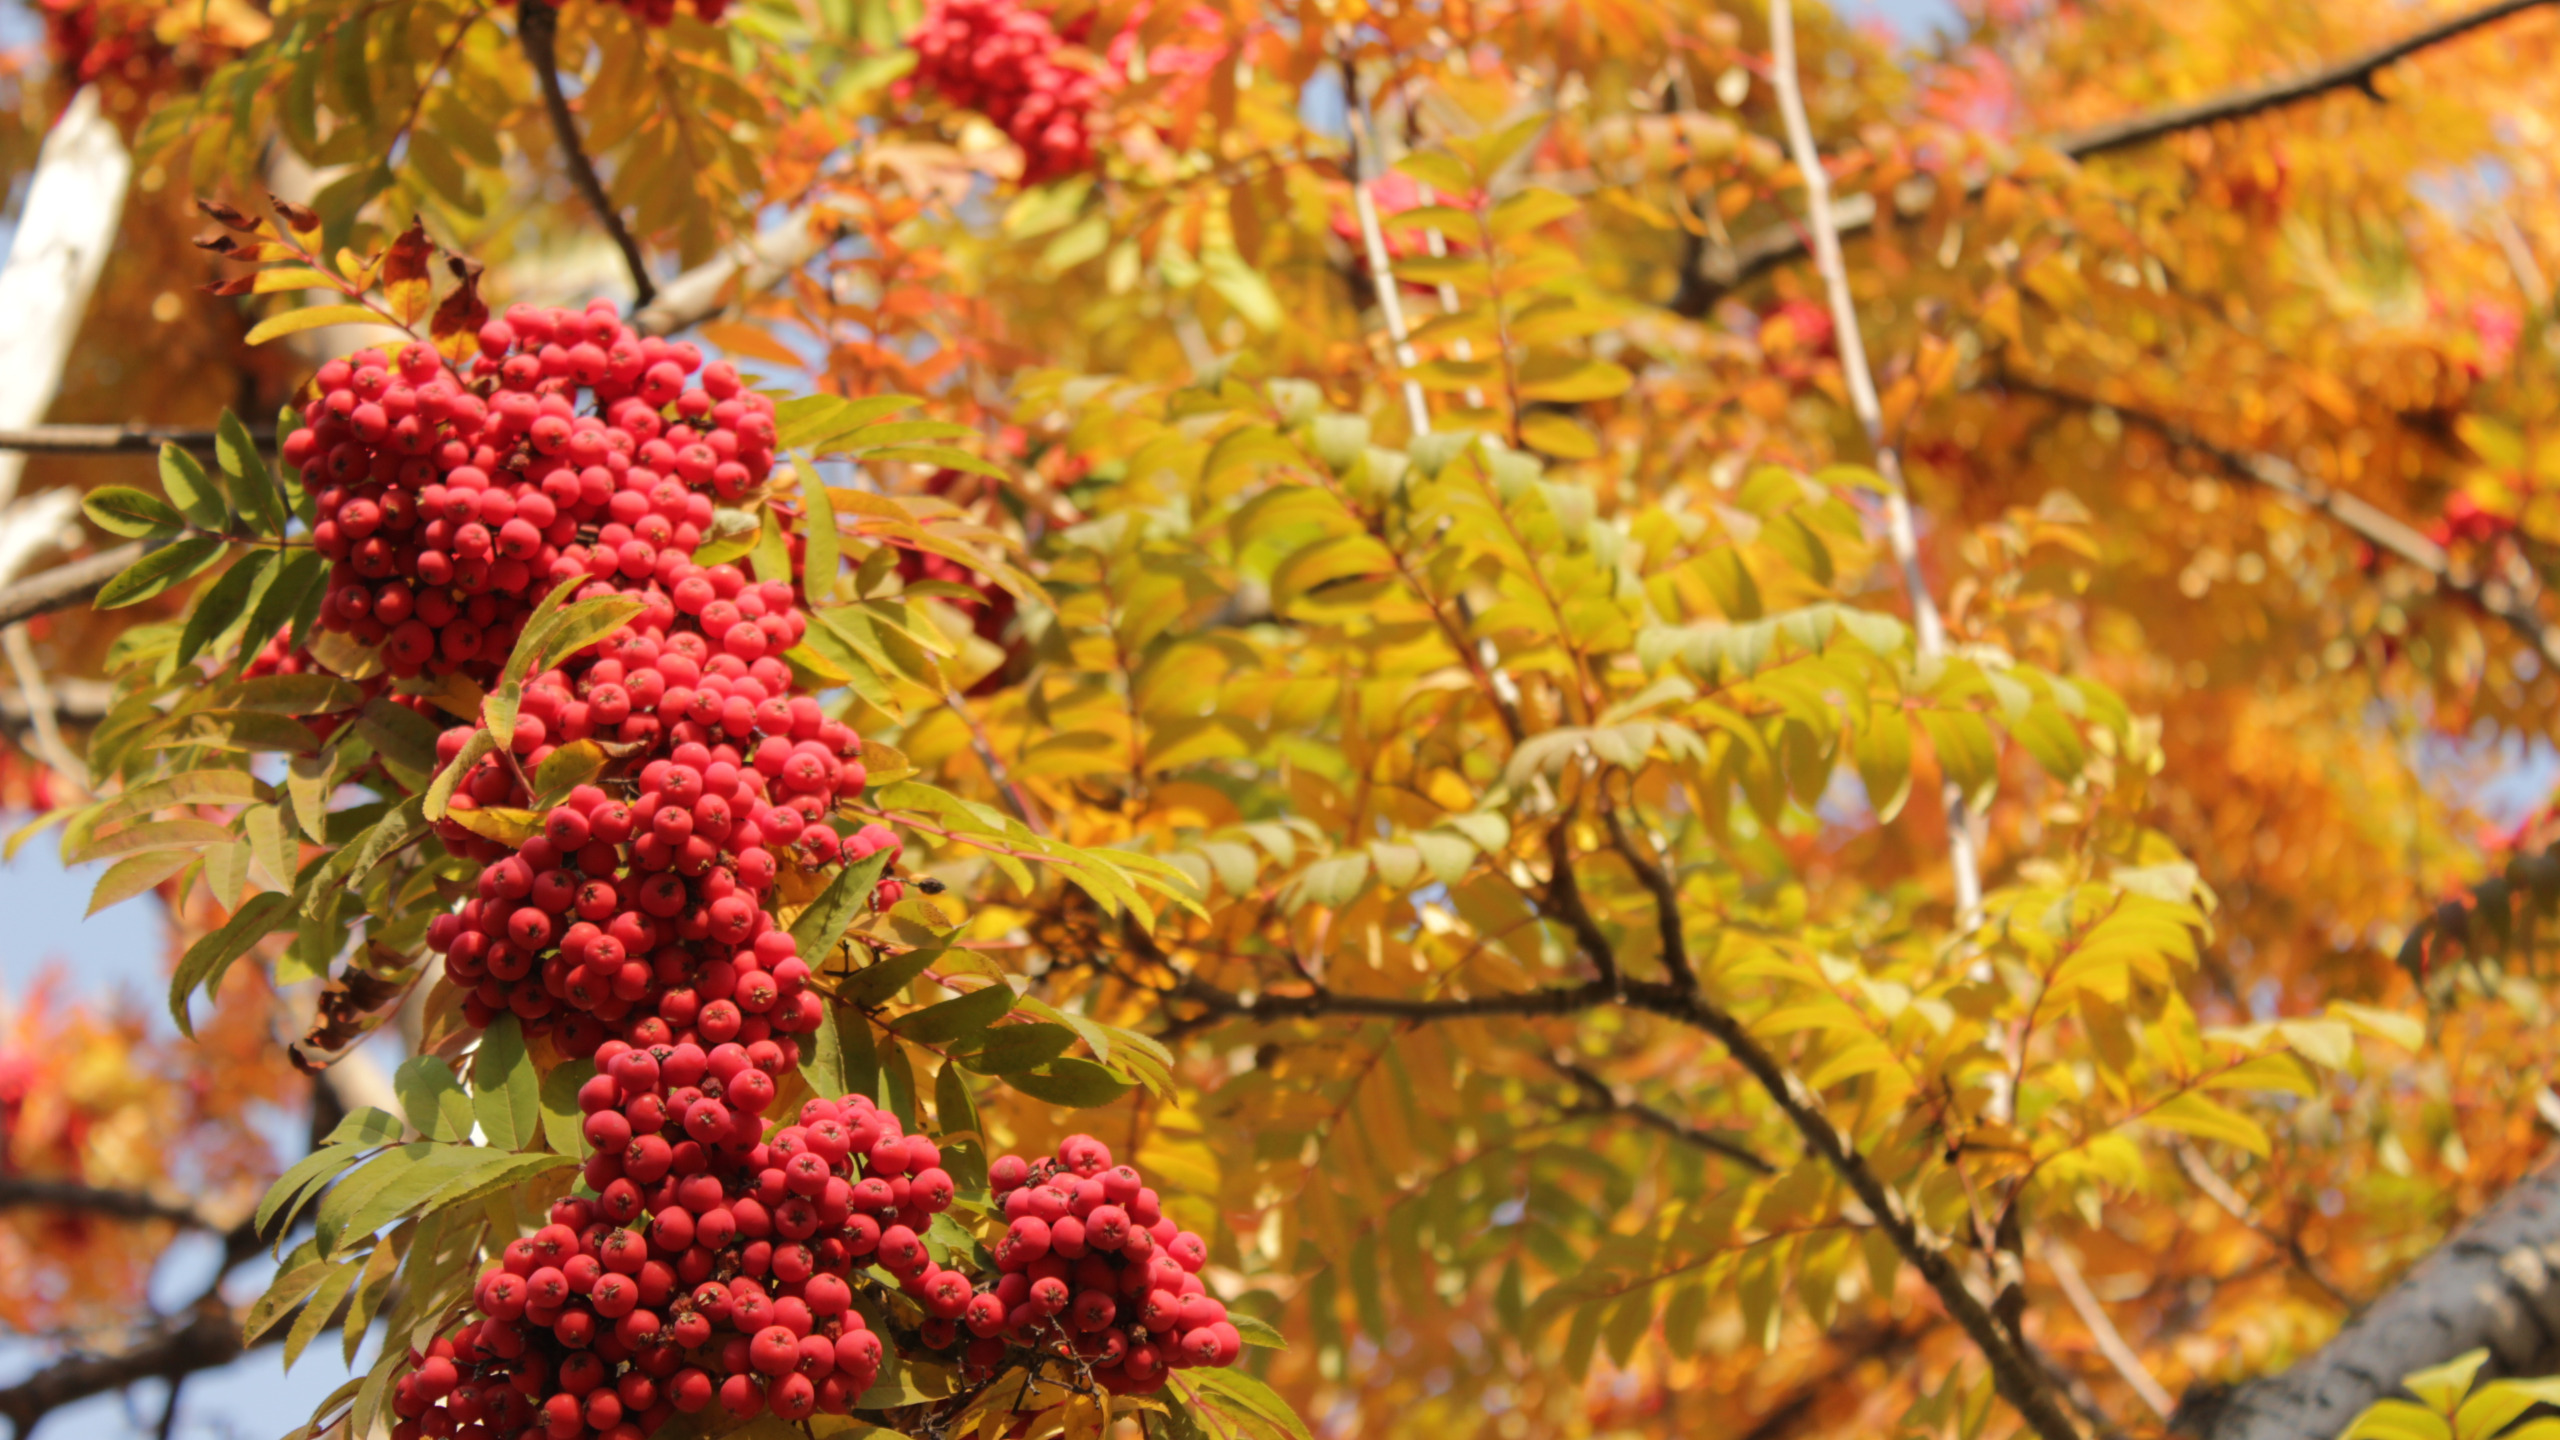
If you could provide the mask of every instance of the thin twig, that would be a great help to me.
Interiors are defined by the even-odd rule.
[[[2283,108],[2348,88],[2379,98],[2375,82],[2381,71],[2415,54],[2554,0],[2500,0],[2493,4],[2449,18],[2336,63],[2281,80],[2243,87],[2190,103],[2169,106],[2046,140],[2043,144],[2076,161],[2132,147],[2182,131]],[[1728,247],[1700,247],[1699,263],[1686,274],[1670,308],[1692,319],[1706,314],[1726,293],[1757,276],[1808,257],[1807,236],[1790,223],[1759,230]],[[1860,233],[1874,226],[1879,204],[1874,196],[1859,195],[1841,202],[1838,219],[1842,234]],[[1936,188],[1923,180],[1892,197],[1899,214],[1924,214],[1938,202]],[[1964,195],[1976,199],[1988,189],[1992,177],[1987,174],[1968,179]]]
[[[2560,663],[2560,624],[2546,620],[2535,605],[2539,585],[2495,578],[2483,578],[2455,560],[2446,548],[2402,521],[2357,496],[2336,490],[2275,455],[2235,450],[2209,440],[2168,419],[2124,404],[2005,375],[1997,383],[2012,392],[2090,409],[2104,407],[2129,424],[2152,433],[2174,448],[2190,450],[2207,458],[2230,477],[2260,485],[2304,508],[2324,515],[2381,552],[2388,552],[2431,576],[2440,588],[2463,598],[2512,629],[2548,661]]]
[[[143,1191],[101,1188],[76,1181],[14,1175],[0,1177],[0,1210],[25,1207],[60,1209],[132,1220],[168,1220],[189,1227],[219,1231],[228,1229],[187,1204],[162,1199]]]
[[[1359,91],[1356,68],[1347,57],[1340,66],[1352,136],[1353,199],[1380,311],[1398,365],[1405,373],[1400,388],[1412,433],[1417,436],[1431,433],[1431,418],[1423,390],[1411,373],[1418,364],[1417,352],[1410,343],[1396,280],[1375,204],[1369,173],[1379,158],[1375,144],[1362,145],[1360,137],[1366,131],[1364,101]]]
[[[2180,1137],[2173,1147],[2182,1171],[2194,1185],[2226,1213],[2283,1252],[2298,1271],[2338,1305],[2343,1312],[2353,1314],[2361,1306],[2315,1264],[2298,1237],[2273,1229],[2257,1217],[2254,1206],[2214,1170],[2193,1143]]]
[[[85,796],[91,780],[84,762],[66,744],[57,723],[55,702],[32,644],[27,625],[23,622],[0,628],[0,643],[26,701],[38,759]]]
[[[168,1393],[156,1432],[157,1440],[171,1440],[177,1417],[186,1376],[182,1374],[170,1376]]]
[[[2049,1243],[2043,1246],[2043,1257],[2068,1302],[2090,1333],[2100,1353],[2156,1415],[2166,1421],[2177,1404],[2111,1322],[2065,1247]]]
[[[1777,1167],[1726,1133],[1698,1129],[1654,1107],[1620,1094],[1596,1073],[1561,1055],[1548,1058],[1551,1066],[1590,1097],[1587,1103],[1568,1108],[1567,1114],[1618,1115],[1694,1148],[1733,1160],[1759,1175],[1774,1174]]]
[[[1876,468],[1887,484],[1884,502],[1891,549],[1901,569],[1912,612],[1917,656],[1924,662],[1944,654],[1947,644],[1943,622],[1920,565],[1912,507],[1897,450],[1885,434],[1881,412],[1840,247],[1826,171],[1812,134],[1797,74],[1791,4],[1779,0],[1771,8],[1772,73],[1792,157],[1807,192],[1808,224],[1828,297],[1844,375],[1853,410],[1874,452]],[[1970,930],[1981,906],[1981,883],[1976,847],[1961,789],[1950,776],[1942,784],[1959,932]]]
[[[648,307],[658,296],[644,253],[617,211],[585,150],[560,78],[556,53],[557,11],[547,0],[520,0],[518,29],[521,45],[536,70],[553,130],[562,150],[574,185],[621,252],[635,289],[634,311]]]
[[[157,454],[164,444],[173,443],[190,452],[210,455],[216,449],[216,432],[207,429],[71,424],[53,424],[0,430],[0,451],[40,454]],[[260,449],[272,452],[276,441],[272,427],[252,429],[249,436]]]
[[[87,602],[114,577],[165,542],[134,541],[46,571],[28,579],[0,589],[0,627]]]
[[[1011,778],[1007,769],[995,751],[989,734],[958,691],[946,689],[945,703],[963,723],[970,735],[972,747],[991,780],[1019,820],[1036,835],[1049,839],[1050,831],[1017,782]]]
[[[1614,848],[1629,865],[1654,902],[1657,910],[1657,930],[1662,962],[1674,985],[1694,991],[1697,979],[1687,951],[1676,884],[1667,859],[1660,862],[1639,852],[1631,835],[1615,808],[1604,800],[1600,809]]]

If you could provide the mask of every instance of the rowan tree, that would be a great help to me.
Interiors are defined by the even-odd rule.
[[[1,156],[41,188],[88,153],[133,167],[50,417],[0,530],[1,582],[53,547],[76,495],[86,553],[1,590],[32,842],[111,862],[96,900],[167,908],[178,1047],[33,996],[1,1061],[13,1326],[77,1327],[83,1350],[0,1395],[19,1433],[83,1394],[378,1330],[382,1356],[299,1435],[1002,1434],[1938,1434],[2331,1436],[2425,1366],[2359,1433],[2491,1435],[2527,1406],[2560,1350],[2541,932],[2560,905],[2549,809],[2489,820],[2476,772],[2559,739],[2551,304],[2555,20],[2539,8],[1981,4],[1931,51],[1794,6],[943,1],[83,3],[52,7]],[[284,1258],[264,1298],[134,1321],[140,1274],[177,1227]],[[311,1152],[264,1155],[239,1107],[294,1095],[315,1074]],[[358,1041],[391,1025],[410,1057],[368,1093]]]

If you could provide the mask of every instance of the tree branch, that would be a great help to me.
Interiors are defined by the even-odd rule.
[[[2043,1440],[2080,1440],[2079,1433],[2040,1366],[2016,1345],[1980,1297],[1976,1295],[1942,1242],[1870,1168],[1863,1154],[1831,1121],[1817,1096],[1760,1044],[1739,1019],[1702,998],[1647,985],[1629,987],[1633,1005],[1698,1030],[1715,1039],[1754,1077],[1800,1134],[1807,1149],[1838,1175],[1903,1257],[1919,1273],[1985,1359],[1998,1392]]]
[[[674,278],[658,291],[656,299],[639,307],[632,317],[633,326],[645,335],[665,336],[687,328],[722,312],[733,280],[742,295],[765,291],[812,260],[836,238],[835,225],[811,209],[803,208],[747,242]]]
[[[1604,800],[1600,809],[1614,847],[1652,898],[1656,908],[1658,941],[1663,966],[1675,986],[1687,992],[1696,990],[1695,970],[1688,956],[1676,885],[1665,865],[1639,852],[1620,815]]]
[[[1596,1073],[1568,1058],[1550,1057],[1549,1064],[1584,1092],[1589,1101],[1569,1108],[1567,1114],[1621,1116],[1687,1146],[1730,1159],[1759,1175],[1776,1174],[1776,1167],[1728,1133],[1697,1129],[1654,1107],[1622,1095]]]
[[[2353,1313],[2359,1304],[2315,1265],[2298,1235],[2283,1233],[2259,1220],[2249,1202],[2211,1167],[2194,1144],[2181,1136],[2172,1147],[2182,1170],[2191,1182],[2221,1209],[2287,1255],[2297,1270],[2339,1306],[2342,1312]]]
[[[1165,995],[1204,1006],[1210,1018],[1236,1018],[1255,1021],[1343,1016],[1425,1022],[1501,1016],[1558,1016],[1598,1007],[1618,997],[1615,988],[1602,982],[1451,1000],[1429,1000],[1346,994],[1321,987],[1305,994],[1247,996],[1218,988],[1187,974]]]
[[[2268,112],[2350,88],[2373,96],[2378,73],[2409,56],[2554,0],[2498,0],[2479,9],[2451,17],[2328,66],[2272,82],[2238,88],[2194,102],[2164,107],[2081,131],[2065,133],[2043,143],[2076,161],[2136,146],[2182,131]],[[1731,290],[1774,269],[1809,258],[1807,238],[1797,227],[1781,224],[1754,232],[1728,248],[1703,247],[1669,308],[1692,319],[1703,315]],[[1862,194],[1840,202],[1837,219],[1842,234],[1864,233],[1876,223],[1877,198]],[[1895,192],[1894,206],[1903,215],[1923,214],[1935,203],[1936,187],[1922,180]],[[1966,183],[1966,198],[1978,198],[1987,188],[1991,177],[1981,176]]]
[[[2043,1256],[2065,1298],[2090,1333],[2100,1353],[2152,1411],[2164,1420],[2174,1411],[2174,1401],[2113,1324],[2070,1255],[2059,1244],[2047,1244]]]
[[[123,1219],[174,1221],[184,1226],[222,1232],[230,1227],[217,1223],[189,1205],[165,1200],[139,1191],[95,1187],[73,1181],[14,1175],[0,1176],[0,1210],[25,1207],[59,1208]]]
[[[36,454],[156,454],[164,444],[173,443],[190,452],[209,454],[215,450],[216,432],[210,429],[72,424],[52,424],[0,430],[0,451]],[[272,426],[250,429],[252,440],[262,449],[272,453],[276,438]]]
[[[2039,1365],[2016,1347],[1935,1236],[1871,1170],[1864,1157],[1830,1121],[1818,1098],[1751,1035],[1740,1020],[1697,996],[1666,984],[1622,980],[1616,987],[1604,981],[1477,998],[1441,1001],[1343,995],[1323,988],[1304,995],[1241,997],[1186,975],[1168,994],[1209,1007],[1211,1015],[1261,1019],[1363,1016],[1421,1022],[1509,1015],[1558,1016],[1620,1002],[1701,1031],[1719,1042],[1759,1083],[1802,1136],[1807,1149],[1837,1173],[1905,1260],[1914,1266],[1987,1360],[1999,1392],[2044,1440],[2081,1440]]]
[[[1548,903],[1542,908],[1562,919],[1573,934],[1578,947],[1593,964],[1597,977],[1592,986],[1609,995],[1623,999],[1627,984],[1618,966],[1614,948],[1598,925],[1581,894],[1572,863],[1568,827],[1563,816],[1548,831],[1550,877],[1546,886]]]
[[[54,568],[0,590],[0,627],[90,601],[113,577],[166,542],[136,540]]]
[[[646,309],[658,296],[643,252],[616,209],[585,150],[560,79],[556,51],[557,11],[547,0],[520,0],[518,26],[520,43],[537,74],[553,130],[575,186],[621,252],[635,289],[634,311]]]
[[[2204,455],[2229,476],[2266,487],[2303,508],[2320,513],[2380,551],[2387,551],[2430,575],[2442,590],[2460,596],[2512,629],[2548,661],[2560,664],[2560,625],[2545,621],[2534,602],[2540,588],[2475,575],[2433,540],[2363,499],[2331,488],[2277,456],[2224,448],[2165,418],[2113,402],[2003,375],[1998,382],[2007,390],[2085,409],[2107,408],[2128,423],[2152,433],[2171,446]]]
[[[113,1355],[69,1357],[43,1369],[18,1384],[0,1390],[0,1419],[7,1419],[17,1440],[24,1440],[45,1415],[68,1404],[150,1378],[175,1378],[229,1363],[244,1353],[238,1314],[215,1298],[207,1297],[183,1318],[162,1324],[132,1348]]]

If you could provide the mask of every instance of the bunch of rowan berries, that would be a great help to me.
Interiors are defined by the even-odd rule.
[[[1162,1216],[1155,1194],[1087,1136],[1035,1167],[1008,1157],[993,1168],[1011,1223],[989,1282],[937,1263],[921,1237],[956,1197],[938,1147],[863,1097],[812,1099],[777,1127],[770,1112],[825,1009],[808,964],[774,912],[781,880],[900,850],[892,830],[836,820],[868,782],[859,735],[799,690],[785,656],[809,628],[794,585],[691,559],[721,502],[747,499],[771,471],[774,407],[689,347],[637,337],[610,312],[517,309],[480,331],[480,355],[459,371],[424,344],[332,363],[284,452],[313,486],[315,548],[332,563],[322,623],[380,649],[395,702],[437,718],[425,682],[452,675],[492,690],[538,600],[633,597],[639,609],[619,630],[524,677],[510,740],[473,745],[485,719],[437,735],[439,769],[463,760],[436,832],[454,854],[484,862],[464,899],[427,930],[475,1028],[508,1014],[596,1069],[580,1090],[584,1192],[556,1204],[542,1230],[512,1242],[476,1283],[473,1318],[416,1356],[393,1396],[394,1440],[641,1439],[672,1417],[718,1404],[731,1418],[847,1411],[877,1376],[884,1344],[855,1302],[861,1285],[881,1320],[892,1285],[924,1315],[919,1342],[985,1367],[1021,1349],[1074,1358],[1116,1389],[1151,1390],[1171,1367],[1231,1363],[1238,1334],[1195,1276],[1206,1248]],[[605,767],[547,803],[531,833],[464,823],[474,811],[532,808],[534,777],[561,747],[592,741]],[[292,674],[306,661],[276,645],[252,667]],[[896,904],[901,882],[884,873],[872,903]]]
[[[993,1252],[998,1272],[992,1283],[962,1298],[956,1307],[930,1308],[943,1327],[928,1323],[922,1341],[933,1348],[956,1348],[972,1373],[992,1373],[1021,1353],[1078,1364],[1104,1387],[1126,1394],[1158,1389],[1171,1369],[1233,1365],[1242,1348],[1240,1333],[1197,1275],[1207,1260],[1206,1243],[1162,1213],[1159,1197],[1133,1166],[1115,1165],[1107,1145],[1087,1134],[1063,1139],[1053,1157],[1033,1163],[1008,1154],[990,1165],[990,1180],[1009,1225]],[[950,1320],[965,1328],[970,1339],[962,1343]]]
[[[715,498],[737,500],[769,473],[776,432],[771,399],[746,390],[727,364],[705,365],[695,346],[636,335],[601,301],[582,312],[517,307],[484,327],[468,376],[456,372],[432,346],[414,342],[390,357],[375,349],[323,366],[303,426],[284,441],[282,456],[305,476],[314,500],[313,548],[333,565],[322,625],[379,647],[393,676],[440,675],[502,664],[537,598],[577,574],[670,586],[712,520]],[[588,414],[576,405],[581,388],[593,399]]]
[[[919,59],[911,84],[930,88],[955,105],[980,111],[1015,141],[1025,154],[1023,184],[1035,184],[1091,168],[1093,161],[1088,117],[1102,97],[1102,80],[1094,72],[1066,63],[1058,54],[1065,41],[1046,14],[1013,0],[933,0],[910,42]]]

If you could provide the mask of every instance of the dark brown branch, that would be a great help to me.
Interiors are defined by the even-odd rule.
[[[1701,1031],[1721,1043],[1775,1101],[1811,1152],[1840,1176],[1878,1227],[1939,1296],[1941,1303],[1985,1357],[2001,1395],[2049,1440],[2076,1440],[2078,1432],[2038,1364],[2020,1352],[1939,1242],[1867,1165],[1865,1158],[1826,1115],[1818,1098],[1751,1035],[1740,1020],[1693,994],[1670,985],[1621,979],[1469,999],[1440,1001],[1345,995],[1323,989],[1304,995],[1241,997],[1187,976],[1170,994],[1208,1007],[1213,1014],[1252,1019],[1364,1016],[1421,1022],[1507,1015],[1557,1016],[1620,1002]]]
[[[1501,1016],[1560,1016],[1597,1007],[1618,998],[1612,985],[1600,982],[1452,1000],[1427,1000],[1348,994],[1322,988],[1302,994],[1242,996],[1186,975],[1166,996],[1203,1005],[1211,1017],[1261,1021],[1339,1016],[1425,1022]]]
[[[0,1177],[0,1210],[25,1207],[59,1208],[122,1219],[174,1221],[184,1226],[219,1231],[228,1228],[209,1219],[189,1205],[164,1200],[139,1191],[100,1188],[73,1181],[13,1175]]]
[[[1564,922],[1597,972],[1596,988],[1616,998],[1624,998],[1626,982],[1620,971],[1612,944],[1598,925],[1581,893],[1572,863],[1569,832],[1563,816],[1548,833],[1551,874],[1546,887],[1546,904],[1540,907]]]
[[[1615,849],[1628,864],[1655,903],[1661,960],[1674,985],[1687,992],[1696,990],[1695,972],[1687,953],[1676,886],[1664,865],[1640,853],[1616,808],[1603,804],[1600,809]]]
[[[2354,89],[2379,102],[2376,80],[2381,71],[2408,57],[2553,0],[2500,0],[2481,8],[2453,16],[2329,66],[2271,82],[2229,91],[2187,104],[2171,106],[2068,134],[2055,141],[2055,147],[2076,159],[2139,145],[2180,131],[2283,108],[2339,90]]]
[[[520,43],[537,74],[548,115],[574,185],[620,250],[635,288],[634,311],[648,307],[658,295],[643,252],[616,209],[585,150],[560,78],[556,53],[557,11],[547,0],[520,0],[518,26]]]
[[[2560,663],[2560,625],[2545,621],[2534,603],[2539,587],[2525,588],[2505,580],[2478,576],[2430,538],[2360,497],[2333,489],[2277,456],[2227,449],[2165,418],[2108,401],[2005,376],[1998,382],[2008,391],[2088,409],[2106,407],[2125,422],[2154,434],[2171,446],[2204,456],[2230,477],[2264,486],[2296,504],[2326,516],[2379,551],[2389,553],[2431,575],[2438,587],[2462,598],[2515,631],[2548,661]]]
[[[216,434],[213,430],[143,426],[57,424],[0,430],[0,450],[33,454],[157,454],[164,444],[173,443],[188,451],[209,455],[215,450]],[[260,448],[272,452],[276,440],[272,427],[250,430],[251,438]]]
[[[244,1353],[238,1314],[215,1298],[207,1298],[182,1318],[160,1326],[133,1347],[113,1355],[75,1355],[50,1365],[16,1385],[0,1390],[0,1419],[7,1419],[17,1440],[24,1440],[45,1415],[68,1404],[152,1378],[173,1378],[226,1365]]]
[[[1656,1108],[1630,1098],[1624,1098],[1596,1073],[1569,1059],[1551,1058],[1549,1063],[1588,1097],[1587,1101],[1567,1109],[1570,1115],[1618,1115],[1685,1145],[1730,1159],[1759,1175],[1775,1174],[1776,1167],[1728,1133],[1698,1129]]]
[[[156,1440],[171,1440],[178,1415],[186,1375],[181,1374],[170,1378],[168,1391],[156,1432]]]
[[[1628,987],[1630,1003],[1714,1037],[1753,1076],[1799,1132],[1807,1149],[1838,1175],[1903,1257],[1924,1279],[1988,1364],[1997,1390],[2037,1434],[2049,1440],[2077,1440],[2079,1432],[2037,1360],[2024,1353],[1973,1289],[1943,1244],[1876,1175],[1849,1137],[1835,1126],[1816,1095],[1753,1036],[1739,1019],[1700,997],[1650,985]]]
[[[1214,1014],[1254,1019],[1364,1016],[1421,1022],[1503,1015],[1562,1015],[1618,1002],[1702,1032],[1720,1043],[1752,1076],[1797,1130],[1807,1150],[1841,1178],[1866,1212],[1865,1220],[1883,1230],[1901,1256],[1920,1274],[1984,1357],[2000,1394],[2044,1440],[2079,1440],[2079,1432],[2040,1364],[2020,1348],[1976,1293],[1942,1242],[1873,1171],[1849,1137],[1832,1123],[1819,1098],[1752,1035],[1741,1020],[1693,992],[1667,984],[1627,980],[1611,958],[1593,957],[1604,977],[1582,985],[1447,1001],[1342,995],[1322,988],[1303,995],[1242,997],[1186,975],[1169,994],[1206,1006]],[[1551,903],[1581,904],[1567,847],[1553,849],[1557,869],[1547,888]],[[1587,913],[1560,915],[1585,946],[1608,947],[1605,937]]]
[[[131,541],[86,558],[57,567],[0,590],[0,628],[89,601],[114,577],[164,542]]]
[[[2133,147],[2182,131],[2277,110],[2341,90],[2356,90],[2379,99],[2376,77],[2386,68],[2412,55],[2554,0],[2501,0],[2444,20],[2331,65],[2280,80],[2235,89],[2194,102],[2162,108],[2049,139],[2043,143],[2076,161]],[[1675,312],[1693,318],[1703,315],[1729,291],[1771,270],[1809,258],[1806,236],[1793,225],[1774,225],[1755,232],[1725,249],[1704,246],[1670,306]],[[1843,199],[1834,210],[1839,232],[1845,236],[1872,229],[1878,208],[1874,195]],[[1894,194],[1897,211],[1908,216],[1923,213],[1935,202],[1935,187],[1921,180]],[[1977,199],[1990,183],[1987,176],[1967,182],[1966,197]]]

